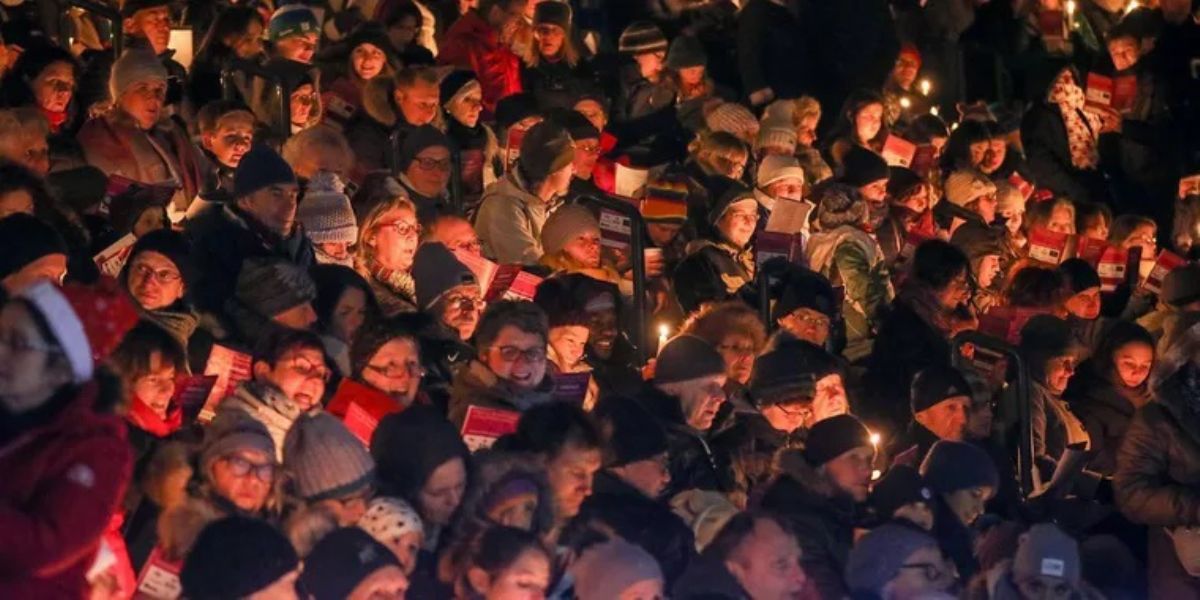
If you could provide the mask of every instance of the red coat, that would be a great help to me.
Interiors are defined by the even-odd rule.
[[[473,10],[460,17],[447,32],[441,45],[438,59],[440,63],[474,71],[481,85],[484,109],[488,116],[494,114],[496,103],[502,98],[522,91],[520,76],[520,58],[502,43],[494,29]]]
[[[125,492],[131,476],[132,454],[123,420],[119,416],[99,414],[93,409],[97,394],[96,383],[89,383],[49,422],[0,447],[0,545],[0,598],[83,598],[87,589],[85,574],[94,561],[100,541]]]

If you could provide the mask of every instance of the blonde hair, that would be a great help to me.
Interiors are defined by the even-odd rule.
[[[281,150],[282,159],[293,167],[305,161],[314,159],[314,153],[320,153],[324,156],[336,156],[335,164],[320,164],[321,169],[347,174],[354,165],[355,161],[353,150],[342,133],[330,126],[320,126],[305,129],[291,136],[285,141]]]
[[[688,145],[688,153],[699,160],[709,156],[720,156],[728,158],[741,157],[748,160],[749,156],[749,150],[744,142],[734,135],[726,132],[703,130]]]
[[[0,154],[7,155],[12,144],[18,143],[23,139],[30,136],[35,137],[45,138],[50,134],[49,123],[37,108],[27,106],[4,110],[0,110],[0,148],[4,149]]]
[[[408,210],[416,217],[417,211],[416,206],[408,197],[406,192],[393,196],[373,206],[360,221],[358,237],[355,248],[356,260],[364,264],[374,251],[372,246],[367,243],[370,235],[377,226],[384,215],[393,210]]]
[[[575,67],[579,64],[581,57],[580,53],[574,42],[574,37],[569,29],[564,29],[564,41],[560,54],[570,67]],[[525,45],[521,54],[521,58],[525,65],[532,68],[537,67],[541,62],[542,58],[538,50],[536,38],[537,36],[535,27],[529,44]],[[561,26],[551,23],[545,23],[549,25],[561,28]]]
[[[815,117],[819,122],[822,112],[821,106],[817,100],[809,96],[803,96],[794,100],[795,106],[793,113],[794,126],[798,128],[805,119]]]

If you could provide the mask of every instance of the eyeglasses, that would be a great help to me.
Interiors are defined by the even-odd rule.
[[[941,565],[927,562],[923,563],[902,564],[899,569],[922,569],[924,578],[928,581],[933,582],[938,581],[946,575],[946,572]]]
[[[419,223],[415,223],[403,221],[394,221],[389,223],[381,223],[376,226],[381,229],[388,228],[394,229],[400,236],[404,237],[419,236],[423,229]]]
[[[499,346],[493,348],[497,350],[502,360],[506,362],[515,362],[519,359],[523,359],[526,363],[538,363],[543,362],[546,358],[546,349],[543,347],[537,347],[526,349],[522,349],[515,346]]]
[[[428,171],[438,170],[441,171],[449,171],[451,167],[451,162],[449,158],[445,159],[438,159],[417,157],[412,160],[416,164],[422,169]]]
[[[140,263],[133,266],[133,273],[138,277],[144,279],[153,278],[160,283],[167,284],[178,282],[181,278],[180,272],[169,269],[155,269],[145,264]]]
[[[598,144],[576,144],[575,149],[583,152],[590,155],[599,155],[602,150],[601,146]]]
[[[268,484],[272,483],[275,466],[273,463],[255,464],[239,456],[226,456],[222,459],[235,477],[245,477],[252,473],[260,481]]]
[[[419,378],[424,376],[426,372],[424,368],[416,361],[411,361],[404,364],[389,363],[385,365],[367,365],[366,368],[387,378],[398,378],[406,376]]]
[[[788,403],[780,403],[775,406],[787,416],[799,418],[806,420],[810,419],[814,413],[810,406],[802,406],[798,408],[788,408]],[[792,402],[793,407],[796,403]]]
[[[830,318],[823,316],[819,316],[807,314],[795,314],[794,318],[804,324],[817,328],[829,329],[832,323]]]
[[[464,294],[459,294],[446,297],[445,301],[447,308],[456,308],[463,311],[471,311],[477,308],[481,308],[486,304],[483,300],[477,297]]]
[[[745,357],[755,355],[755,348],[751,346],[731,344],[721,344],[716,347],[719,352],[732,354],[738,357]]]
[[[481,252],[482,246],[480,241],[476,238],[470,240],[451,243],[447,245],[451,251],[464,251],[477,254],[477,253]]]

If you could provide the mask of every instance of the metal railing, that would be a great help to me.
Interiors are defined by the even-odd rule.
[[[238,97],[239,89],[234,75],[240,73],[252,78],[260,78],[270,83],[274,88],[277,94],[279,117],[279,123],[271,123],[270,127],[277,128],[277,133],[285,139],[291,134],[291,94],[293,90],[289,89],[280,75],[269,70],[259,63],[244,59],[232,58],[221,72],[221,81],[223,97],[227,100],[241,100],[249,104],[253,99]]]
[[[119,11],[115,7],[93,0],[62,0],[60,17],[67,19],[67,9],[74,7],[82,9],[98,17],[109,21],[111,25],[112,45],[115,57],[120,57],[124,48],[123,19]],[[59,24],[59,38],[62,34],[62,20]]]
[[[633,337],[632,342],[636,348],[639,364],[645,364],[648,360],[648,353],[646,323],[646,306],[645,297],[646,287],[644,222],[637,206],[624,201],[608,197],[586,196],[584,201],[618,213],[628,218],[630,223],[630,256],[633,280]]]

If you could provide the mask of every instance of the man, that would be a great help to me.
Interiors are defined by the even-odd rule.
[[[202,194],[210,194],[219,190],[225,194],[233,194],[233,176],[238,164],[253,144],[256,121],[254,115],[239,103],[227,101],[216,101],[202,108],[197,117],[200,134],[200,143],[206,162],[202,187]]]
[[[448,399],[453,373],[461,366],[469,364],[476,358],[475,349],[469,344],[478,326],[485,305],[480,288],[473,273],[442,242],[428,241],[419,246],[414,257],[412,273],[415,282],[418,308],[433,317],[438,322],[423,332],[420,339],[421,353],[425,374],[421,382],[422,388],[434,402],[444,404]]]
[[[564,113],[560,118],[574,144],[573,175],[570,186],[570,196],[573,201],[581,196],[603,197],[603,193],[593,180],[593,173],[602,153],[599,130],[581,113],[573,110]]]
[[[971,390],[967,381],[957,369],[948,365],[936,365],[919,372],[912,382],[910,397],[912,413],[912,420],[905,435],[896,441],[893,446],[897,461],[913,466],[918,466],[934,443],[940,440],[963,441],[966,433],[968,418],[972,405]]]
[[[887,523],[871,531],[861,538],[849,555],[846,577],[847,583],[854,597],[900,598],[941,597],[956,581],[954,567],[943,555],[935,538],[914,527],[893,523]]]
[[[800,267],[790,267],[783,278],[781,292],[772,307],[772,318],[780,329],[775,337],[779,339],[788,336],[824,348],[830,336],[832,324],[838,317],[839,299],[828,279],[820,274]]]
[[[12,296],[36,280],[45,279],[61,284],[67,272],[67,247],[65,242],[54,228],[34,216],[23,213],[16,213],[0,219],[0,239],[4,240],[8,249],[0,255],[0,286],[4,294]]]
[[[418,221],[426,225],[438,214],[450,211],[449,184],[452,172],[450,139],[438,129],[430,125],[422,125],[408,135],[400,149],[397,166],[400,170],[399,181],[408,193],[409,198],[416,205]]]
[[[761,508],[777,511],[788,519],[803,550],[802,566],[821,598],[843,598],[846,592],[843,575],[852,543],[855,524],[855,505],[866,500],[875,456],[870,434],[858,419],[850,415],[841,415],[818,422],[811,428],[804,450],[784,450],[777,459],[781,473],[762,498]]]
[[[314,251],[310,241],[296,222],[298,187],[294,173],[283,159],[266,145],[255,145],[241,160],[234,175],[234,201],[186,223],[184,231],[192,241],[197,264],[200,269],[200,283],[195,287],[197,308],[218,314],[222,313],[225,301],[232,296],[243,261],[252,257],[280,257],[303,269],[309,268],[314,262]]]
[[[405,140],[416,128],[432,124],[439,111],[440,99],[439,77],[436,71],[423,67],[411,67],[399,71],[393,78],[377,77],[370,82],[364,92],[364,110],[358,112],[346,128],[345,135],[355,155],[357,179],[369,172],[381,169],[392,169]]]
[[[314,12],[308,7],[301,4],[289,4],[279,8],[272,14],[267,27],[267,37],[272,44],[272,56],[305,64],[311,64],[319,41],[320,25]]]
[[[165,78],[167,86],[163,101],[166,114],[172,115],[179,114],[184,104],[184,83],[187,79],[187,71],[181,64],[173,59],[174,51],[168,48],[171,29],[171,19],[170,0],[125,0],[120,4],[121,24],[126,40],[125,52],[140,50],[154,57],[166,72]],[[96,104],[117,101],[107,84],[119,58],[107,52],[89,68],[79,83],[78,97],[80,106],[90,110]]]
[[[520,70],[521,66],[520,60],[510,47],[513,36],[522,21],[528,0],[480,0],[478,6],[459,17],[447,32],[438,57],[439,64],[449,65],[474,71],[482,87],[485,117],[490,118],[496,109],[496,104],[501,98],[521,92]]]
[[[805,591],[808,575],[803,567],[802,547],[786,521],[770,513],[747,511],[733,516],[705,549],[701,559],[696,561],[672,591],[672,597],[681,600],[705,598],[718,598],[764,600],[785,600],[799,597]]]
[[[473,227],[469,221],[461,217],[453,215],[438,215],[429,225],[426,229],[426,241],[436,241],[445,245],[448,249],[457,254],[462,253],[477,257],[482,257],[481,243]]]

